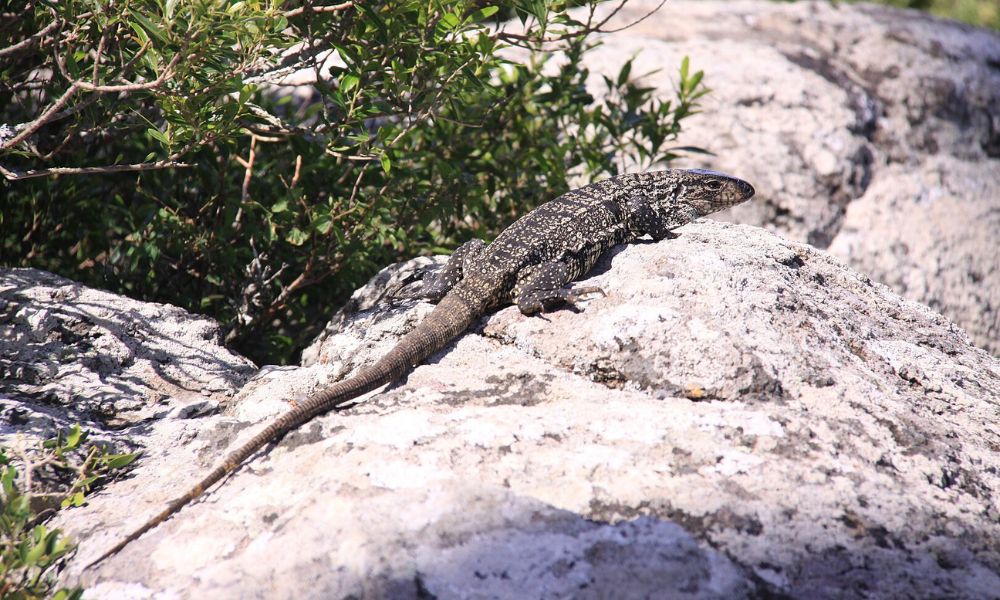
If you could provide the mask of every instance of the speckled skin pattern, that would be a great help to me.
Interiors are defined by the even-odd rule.
[[[351,378],[322,389],[270,423],[249,441],[235,450],[185,494],[169,503],[166,508],[87,566],[96,565],[171,516],[239,466],[255,452],[318,415],[399,378],[461,334],[481,316],[503,304],[515,303],[524,314],[533,314],[564,302],[573,302],[584,294],[600,291],[595,288],[567,289],[566,284],[590,270],[601,254],[612,247],[647,234],[657,241],[671,236],[670,231],[697,218],[749,200],[755,193],[750,183],[720,173],[700,170],[666,170],[614,177],[569,192],[536,208],[503,231],[491,245],[475,239],[461,246],[439,272],[428,278],[425,290],[427,298],[440,301],[433,311],[386,355]]]
[[[483,311],[512,301],[526,314],[531,314],[573,298],[573,293],[563,289],[566,284],[589,271],[600,256],[608,249],[647,234],[657,241],[668,237],[671,230],[700,217],[748,200],[755,193],[751,185],[743,181],[717,172],[669,170],[619,176],[576,189],[538,207],[510,226],[489,245],[477,240],[464,244],[429,286],[428,297],[437,298],[452,290],[472,305],[481,305]]]

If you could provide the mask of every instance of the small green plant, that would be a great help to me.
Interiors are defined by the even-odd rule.
[[[88,493],[99,483],[134,460],[137,454],[116,454],[97,444],[86,444],[88,435],[78,424],[31,449],[0,447],[0,598],[7,600],[25,600],[48,598],[59,600],[74,600],[82,596],[82,588],[58,588],[53,580],[53,572],[61,562],[76,546],[57,529],[50,529],[43,523],[60,509],[83,504]]]

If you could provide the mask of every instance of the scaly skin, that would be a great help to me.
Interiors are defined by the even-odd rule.
[[[479,318],[503,304],[516,303],[523,314],[533,314],[564,302],[573,302],[584,294],[601,291],[595,288],[567,289],[566,284],[587,272],[607,249],[647,234],[657,241],[671,236],[670,231],[697,218],[749,200],[755,194],[752,185],[724,174],[699,170],[670,170],[619,176],[573,190],[535,209],[508,227],[489,246],[478,239],[464,244],[438,273],[431,277],[425,293],[439,302],[433,311],[386,355],[351,378],[322,389],[276,419],[232,453],[188,491],[87,566],[95,566],[164,521],[238,467],[254,453],[317,416],[403,376],[469,328]]]

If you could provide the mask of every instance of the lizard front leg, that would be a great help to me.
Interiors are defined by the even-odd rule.
[[[573,305],[585,296],[594,293],[605,294],[600,287],[566,288],[571,279],[570,271],[566,264],[556,261],[550,261],[526,269],[518,279],[513,291],[514,301],[523,314],[529,315],[544,311],[564,302]]]
[[[628,223],[631,230],[640,234],[649,234],[656,241],[675,238],[678,234],[672,233],[672,229],[697,217],[697,213],[692,209],[686,211],[681,207],[676,215],[666,216],[661,214],[655,210],[648,199],[642,196],[633,196],[628,201]]]
[[[470,261],[476,261],[481,257],[486,247],[484,240],[474,239],[465,243],[456,250],[441,269],[424,277],[424,285],[419,296],[433,302],[437,302],[447,294],[463,277],[463,272]]]

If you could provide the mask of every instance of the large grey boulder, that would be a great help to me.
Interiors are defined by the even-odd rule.
[[[428,259],[390,269],[356,297],[316,348],[311,366],[264,369],[218,414],[169,412],[130,431],[148,451],[131,476],[93,497],[87,506],[65,512],[56,522],[81,540],[81,550],[64,577],[88,584],[91,598],[162,597],[648,597],[735,598],[779,593],[801,598],[907,597],[992,598],[1000,588],[1000,361],[972,345],[961,330],[923,305],[908,301],[807,245],[789,242],[753,227],[704,222],[683,227],[679,239],[613,250],[582,285],[599,285],[609,292],[577,312],[565,309],[530,319],[508,306],[400,382],[364,398],[355,407],[318,418],[249,463],[218,488],[92,572],[80,573],[82,565],[154,513],[238,443],[305,393],[380,356],[431,307],[419,302],[386,303],[384,291]]]
[[[690,55],[692,68],[703,69],[712,92],[705,100],[702,113],[686,121],[681,143],[710,148],[717,156],[677,162],[717,168],[747,178],[757,187],[758,201],[732,209],[731,220],[762,225],[787,237],[825,249],[907,297],[932,306],[965,328],[977,344],[1000,356],[1000,132],[1000,34],[932,17],[920,12],[853,3],[671,0],[658,12],[629,29],[604,36],[604,45],[586,60],[595,72],[593,90],[601,90],[600,74],[616,74],[624,61],[636,55],[634,74],[660,70],[643,81],[670,94],[681,56]],[[636,21],[660,2],[656,0],[630,1],[608,26],[617,27]]]
[[[0,269],[0,443],[10,443],[16,434],[37,441],[76,422],[95,427],[106,441],[117,441],[123,449],[128,447],[128,437],[114,432],[162,416],[182,404],[214,411],[238,390],[257,369],[252,363],[221,346],[219,325],[211,319],[187,313],[178,307],[135,300],[87,287],[56,275],[32,269]]]
[[[305,356],[306,366],[259,369],[218,345],[215,324],[174,308],[120,298],[33,270],[0,270],[0,434],[40,436],[80,420],[100,439],[144,451],[132,472],[53,521],[79,541],[81,549],[61,575],[64,582],[86,584],[89,598],[554,598],[651,597],[706,598],[1000,598],[1000,360],[973,346],[961,328],[926,306],[906,299],[812,246],[782,239],[758,228],[707,221],[685,226],[677,239],[611,251],[582,285],[601,285],[609,294],[582,307],[529,318],[508,307],[488,317],[410,376],[293,432],[180,513],[92,572],[82,566],[158,511],[237,445],[301,397],[379,357],[431,309],[427,303],[391,300],[393,289],[441,259],[420,259],[388,268],[357,294]],[[761,196],[733,216],[830,250],[911,295],[963,319],[956,297],[986,316],[961,322],[982,344],[996,318],[996,267],[983,245],[995,238],[995,155],[982,115],[996,105],[995,35],[910,14],[848,5],[679,1],[620,37],[610,36],[602,52],[644,48],[634,72],[690,54],[716,91],[684,142],[709,146],[719,154],[710,165],[753,180]],[[970,118],[959,120],[920,86],[932,72],[954,84]],[[878,274],[879,243],[900,263]],[[980,281],[978,296],[959,284],[972,271]],[[877,40],[900,55],[877,56]]]

